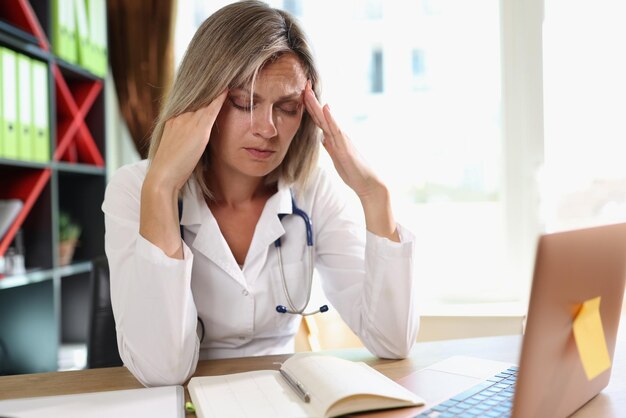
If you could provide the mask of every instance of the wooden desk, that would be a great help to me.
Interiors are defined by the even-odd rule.
[[[353,349],[333,351],[328,353],[352,360],[364,361],[392,379],[400,378],[412,372],[453,355],[467,355],[508,362],[517,362],[521,341],[521,336],[508,336],[442,341],[416,344],[409,358],[404,360],[382,360],[376,358],[363,349]],[[55,395],[139,388],[143,386],[123,367],[0,377],[0,399]],[[607,388],[575,414],[575,418],[623,417],[626,407],[626,332],[622,331],[618,341],[613,366],[613,375]],[[244,371],[264,369],[278,369],[274,362],[283,362],[287,355],[235,359],[200,361],[195,375],[217,375]]]

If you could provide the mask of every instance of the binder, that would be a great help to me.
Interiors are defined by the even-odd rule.
[[[53,0],[52,5],[53,51],[57,56],[69,62],[73,63],[77,63],[76,32],[76,24],[74,16],[74,0]]]
[[[23,54],[17,54],[17,69],[18,89],[17,100],[18,106],[17,129],[18,153],[19,159],[26,160],[33,160],[33,126],[32,115],[33,111],[32,106],[32,80],[31,59]]]
[[[3,149],[4,148],[3,143],[2,123],[3,117],[3,101],[1,98],[3,97],[2,78],[2,70],[1,59],[0,62],[0,159],[4,158],[4,154]],[[0,58],[1,56],[2,52],[2,47],[0,47]]]
[[[89,35],[88,42],[87,41],[89,60],[85,64],[85,68],[97,75],[99,66],[98,59],[98,35],[96,32],[98,29],[98,21],[102,16],[98,16],[99,10],[97,2],[93,0],[86,0],[86,11]]]
[[[106,15],[107,13],[105,0],[86,0],[87,12],[89,27],[90,40],[89,42],[90,46],[91,64],[89,68],[93,73],[101,77],[105,77],[108,70],[107,47]]]
[[[81,66],[89,69],[92,64],[90,54],[89,39],[90,41],[89,28],[85,0],[73,0],[74,12],[74,17],[76,25],[76,35],[75,40],[78,60],[77,63]],[[69,0],[66,2],[70,3],[73,1]]]
[[[17,78],[17,70],[16,53],[9,49],[3,47],[0,51],[1,80],[2,88],[2,117],[0,121],[0,134],[3,139],[3,158],[18,159],[18,154],[17,130],[16,128],[17,118],[17,88],[16,84]]]
[[[46,162],[50,160],[50,144],[49,121],[49,99],[48,68],[46,63],[32,59],[32,90],[33,122],[34,130],[33,147],[34,159],[37,161]]]

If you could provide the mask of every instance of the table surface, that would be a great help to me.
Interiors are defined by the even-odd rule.
[[[517,362],[521,345],[521,336],[504,336],[417,343],[408,358],[403,360],[386,360],[377,358],[364,349],[349,349],[323,352],[355,361],[363,361],[392,379],[398,379],[424,367],[453,355],[466,355],[513,363]],[[108,368],[0,377],[0,399],[6,399],[140,388],[143,386],[123,367]],[[626,417],[626,332],[620,332],[613,361],[613,369],[610,383],[602,392],[588,403],[575,414],[575,418]],[[219,375],[246,371],[279,368],[275,363],[284,361],[289,355],[255,357],[200,361],[194,376]],[[187,390],[185,396],[189,399]]]

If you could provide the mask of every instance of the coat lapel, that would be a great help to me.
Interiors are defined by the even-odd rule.
[[[243,287],[247,288],[244,276],[220,230],[217,222],[207,205],[201,192],[194,182],[190,182],[190,186],[183,199],[183,213],[181,221],[182,225],[196,231],[195,237],[186,238],[185,241],[189,246],[207,258]]]
[[[277,239],[285,234],[285,230],[279,218],[279,214],[292,214],[292,209],[291,192],[289,187],[279,182],[277,193],[272,196],[267,202],[256,226],[250,248],[247,255],[244,270],[248,279],[248,283],[251,284],[259,277],[261,270],[266,262],[269,250],[274,247],[274,243]]]

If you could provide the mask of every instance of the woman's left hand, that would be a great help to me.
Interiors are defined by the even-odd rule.
[[[330,156],[337,171],[344,182],[358,195],[361,200],[370,198],[380,191],[382,184],[373,171],[369,168],[358,154],[350,139],[339,127],[332,115],[328,105],[321,106],[316,97],[309,82],[307,82],[304,95],[304,102],[307,110],[313,121],[323,132],[323,145]]]

